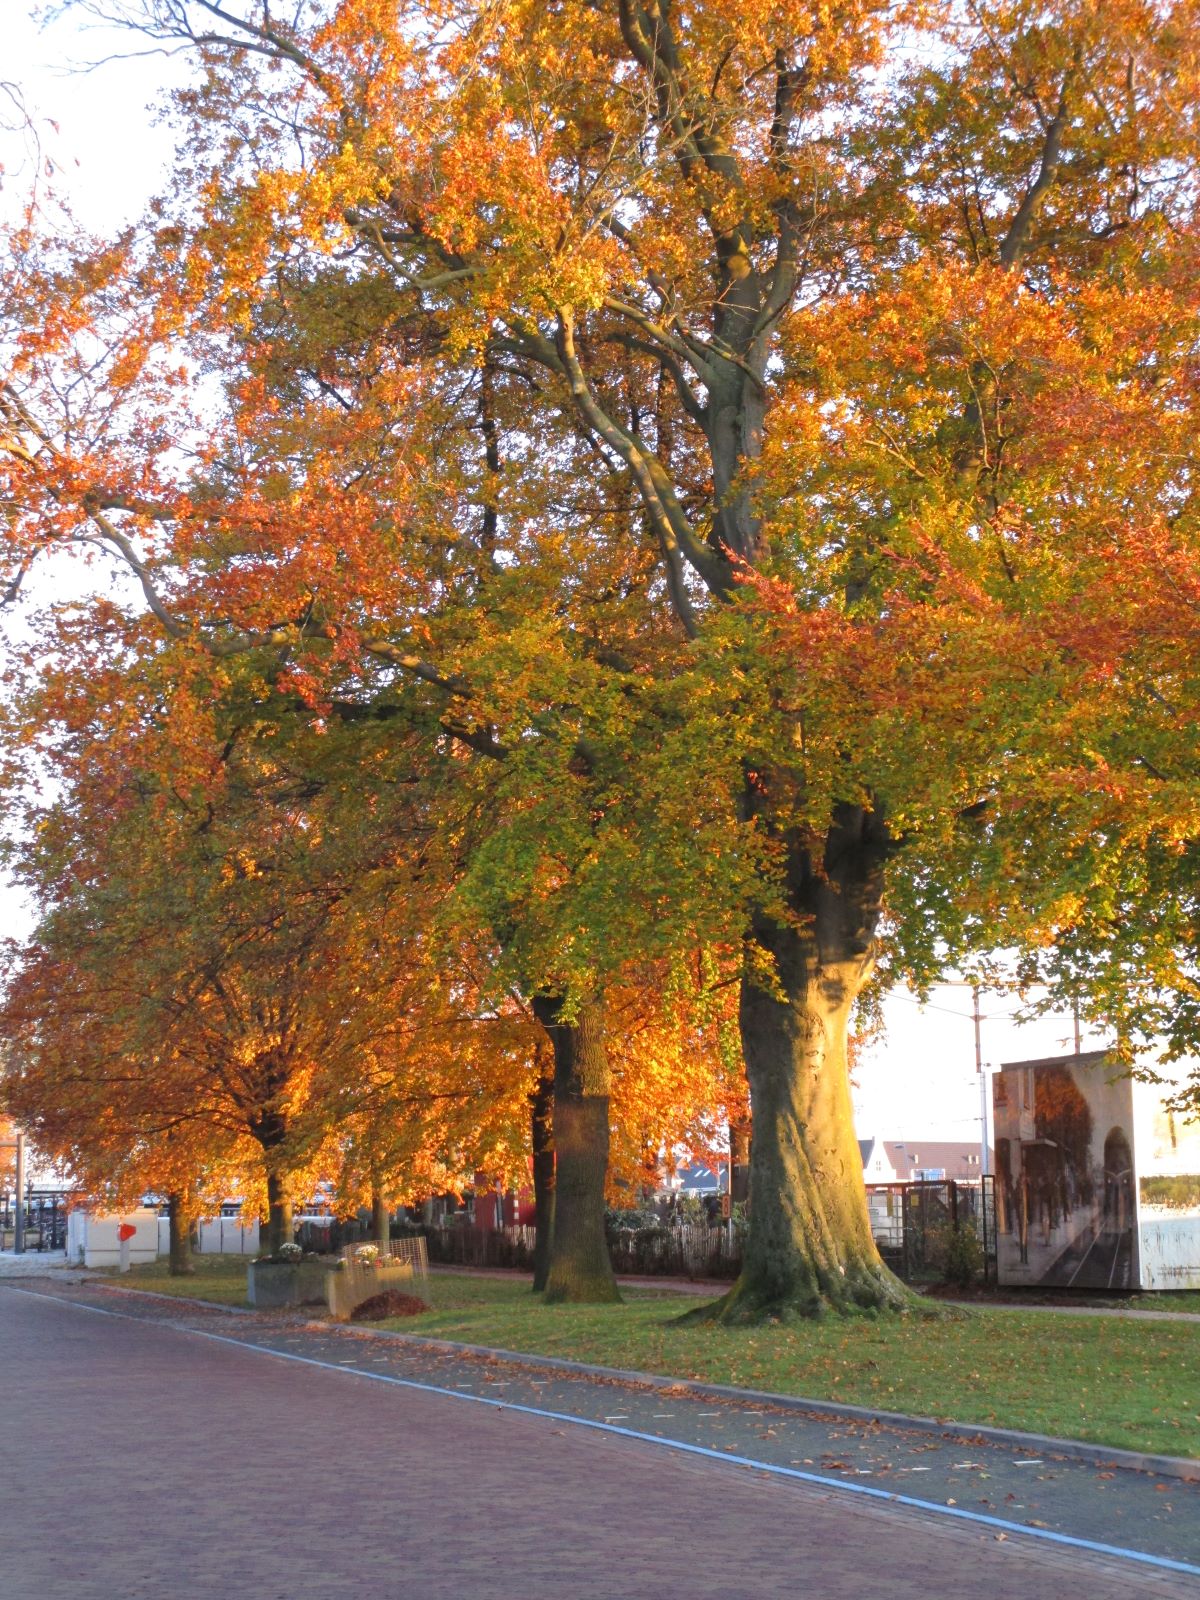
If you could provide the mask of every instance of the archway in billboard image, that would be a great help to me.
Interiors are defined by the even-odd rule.
[[[1131,1137],[1125,1128],[1114,1125],[1106,1136],[1103,1152],[1103,1199],[1101,1223],[1094,1254],[1093,1275],[1087,1286],[1121,1289],[1133,1287],[1137,1281],[1135,1255],[1135,1197]]]
[[[1105,1138],[1096,1197],[1096,1216],[1089,1247],[1080,1257],[1067,1283],[1069,1287],[1097,1289],[1126,1289],[1134,1284],[1134,1227],[1135,1217],[1131,1142],[1128,1132],[1120,1126],[1113,1126]]]

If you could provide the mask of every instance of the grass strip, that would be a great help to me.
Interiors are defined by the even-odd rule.
[[[124,1275],[108,1269],[96,1270],[96,1279],[110,1280],[130,1289],[142,1288],[187,1299],[200,1299],[241,1307],[247,1306],[247,1270],[251,1257],[214,1254],[196,1254],[193,1258],[195,1269],[189,1276],[170,1277],[168,1260],[164,1257],[153,1262],[133,1266]]]

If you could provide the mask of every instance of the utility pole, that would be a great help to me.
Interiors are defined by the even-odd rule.
[[[982,1058],[981,1024],[983,1020],[980,1005],[980,990],[978,984],[972,984],[974,1033],[975,1039],[975,1061],[980,1090],[981,1122],[981,1173],[985,1176],[990,1172],[988,1133],[988,1081]]]

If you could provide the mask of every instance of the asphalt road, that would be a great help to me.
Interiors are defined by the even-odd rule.
[[[798,1420],[706,1404],[434,1357],[380,1340],[192,1310],[73,1290],[46,1295],[0,1287],[0,1594],[7,1600],[459,1600],[648,1600],[668,1592],[700,1597],[931,1600],[980,1591],[1043,1600],[1200,1596],[1200,1579],[949,1519],[578,1424],[566,1412],[686,1441],[706,1422],[708,1447],[761,1455],[816,1448]],[[1200,1488],[1121,1475],[1103,1480],[1114,1512],[1125,1476],[1199,1537]],[[840,1457],[875,1460],[938,1446],[834,1429],[818,1424]],[[957,1442],[946,1449],[964,1482],[991,1491],[999,1462]],[[548,1418],[505,1406],[463,1403],[471,1393],[565,1413]],[[1009,1472],[1031,1484],[1041,1463],[1010,1454]],[[419,1382],[462,1392],[438,1396]]]

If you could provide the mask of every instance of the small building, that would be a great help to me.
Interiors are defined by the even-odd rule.
[[[675,1180],[670,1186],[671,1192],[685,1197],[704,1198],[718,1195],[727,1185],[727,1168],[720,1170],[703,1162],[695,1162],[677,1167]]]
[[[118,1266],[122,1259],[122,1235],[126,1246],[124,1256],[130,1265],[146,1264],[155,1260],[160,1248],[158,1213],[153,1208],[139,1207],[112,1214],[77,1209],[68,1214],[66,1250],[68,1261],[90,1268]]]
[[[993,1076],[998,1280],[1000,1284],[1108,1290],[1200,1288],[1200,1119],[1182,1117],[1167,1106],[1192,1064],[1182,1064],[1173,1083],[1141,1082],[1104,1050],[1007,1064]]]
[[[488,1231],[521,1226],[534,1226],[536,1222],[536,1206],[532,1188],[523,1185],[519,1188],[505,1188],[495,1179],[482,1172],[476,1172],[473,1195],[473,1226]]]

